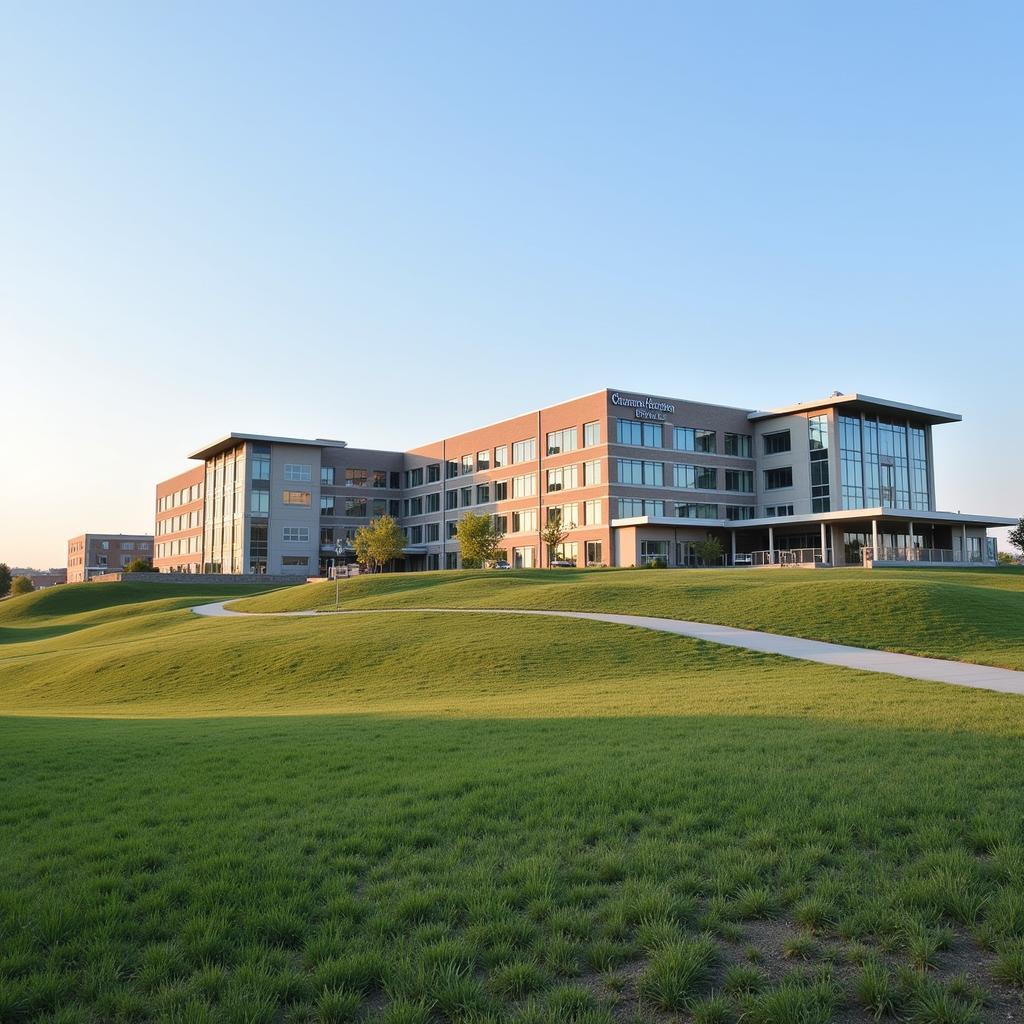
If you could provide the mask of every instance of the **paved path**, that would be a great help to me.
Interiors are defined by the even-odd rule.
[[[349,615],[415,613],[472,614],[510,614],[583,619],[637,627],[689,637],[713,643],[853,669],[886,673],[911,678],[1024,695],[1024,672],[954,661],[861,648],[726,626],[656,617],[588,612],[506,609],[411,608],[251,613],[231,611],[224,607],[225,601],[192,607],[197,615],[224,617],[304,617],[322,615]]]

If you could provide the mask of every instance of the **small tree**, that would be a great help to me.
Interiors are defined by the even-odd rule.
[[[14,578],[11,585],[11,593],[15,596],[26,594],[32,592],[35,588],[30,578],[22,575]]]
[[[151,561],[141,558],[137,558],[131,562],[125,567],[124,572],[129,573],[141,573],[143,572],[150,573],[155,571]]]
[[[358,560],[366,565],[370,572],[380,572],[387,563],[402,556],[406,541],[404,533],[391,516],[385,515],[371,521],[368,525],[357,530],[354,540],[354,547]]]
[[[997,564],[1001,565],[1014,566],[1018,565],[1016,557],[1007,552],[1003,551],[999,551],[997,557]]]
[[[723,556],[724,550],[720,541],[717,538],[709,537],[695,544],[694,549],[702,565],[718,564]]]
[[[504,536],[495,526],[493,518],[486,514],[476,514],[468,511],[459,522],[456,529],[456,537],[460,546],[462,565],[468,568],[480,568],[487,562],[495,560],[499,546]]]
[[[9,566],[5,563],[0,563],[0,598],[7,596],[11,589],[12,576]]]
[[[1024,556],[1024,517],[1021,517],[1016,527],[1009,531],[1008,540],[1011,546],[1015,548]]]
[[[576,524],[563,524],[560,509],[551,509],[547,524],[541,535],[543,543],[546,545],[548,553],[548,566],[556,558],[556,549],[565,542],[570,528]]]

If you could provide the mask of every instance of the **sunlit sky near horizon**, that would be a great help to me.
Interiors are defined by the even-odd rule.
[[[6,4],[0,5],[0,561],[39,567],[64,565],[67,537],[87,531],[152,532],[154,483],[188,467],[187,452],[231,430],[345,439],[355,447],[405,448],[607,386],[759,409],[852,390],[961,413],[964,423],[935,428],[938,507],[998,515],[1024,514],[1020,445],[1024,367],[1024,8],[1019,4],[412,4]]]

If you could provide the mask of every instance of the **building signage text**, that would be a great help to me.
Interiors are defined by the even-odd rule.
[[[675,408],[674,404],[656,399],[649,396],[639,397],[630,397],[614,392],[611,396],[612,405],[633,409],[636,418],[661,421],[666,420],[666,413],[675,413]]]

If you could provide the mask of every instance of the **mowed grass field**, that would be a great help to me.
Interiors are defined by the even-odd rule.
[[[490,607],[596,611],[660,616],[761,630],[839,643],[1024,669],[1024,570],[1013,568],[982,570],[850,570],[522,570],[497,572],[459,571],[356,577],[341,584],[340,599],[343,608],[403,607]],[[240,610],[263,611],[334,608],[335,586],[319,584],[279,591],[233,605]]]
[[[889,1020],[947,1022],[1024,1020],[1024,702],[1017,697],[818,666],[596,622],[419,614],[253,620],[200,620],[183,607],[224,593],[92,584],[0,603],[0,1021],[379,1022],[383,1024],[602,1024],[669,1020],[771,1024]]]

